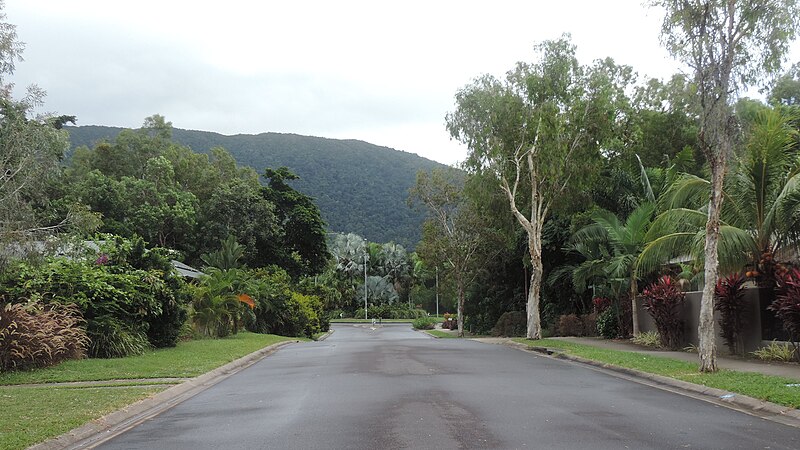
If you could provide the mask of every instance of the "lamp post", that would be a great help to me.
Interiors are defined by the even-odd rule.
[[[439,281],[438,283],[439,278],[438,277],[438,266],[436,266],[436,282],[435,286],[436,300],[436,315],[438,319],[439,313],[439,294],[438,287]]]
[[[367,254],[368,244],[366,239],[364,239],[365,246],[364,253],[364,298],[365,320],[369,319],[368,318],[367,307],[368,309],[367,300]]]

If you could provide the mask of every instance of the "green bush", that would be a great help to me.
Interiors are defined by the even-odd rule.
[[[140,329],[134,329],[114,317],[103,316],[95,318],[87,327],[87,333],[90,339],[89,356],[95,358],[110,358],[140,355],[150,348],[146,333]]]
[[[411,308],[405,303],[393,303],[395,304],[370,305],[368,309],[368,318],[383,319],[413,319],[425,317],[429,314],[423,309]],[[365,317],[363,308],[357,308],[351,316],[345,314],[345,317],[350,317],[358,319],[362,319]],[[340,318],[337,314],[334,318]]]
[[[90,356],[107,355],[125,356],[124,349],[138,350],[141,346],[140,336],[145,335],[145,346],[163,347],[174,346],[186,317],[187,296],[184,282],[171,266],[168,250],[162,249],[145,250],[142,239],[128,240],[107,236],[99,253],[88,251],[83,259],[51,258],[38,265],[18,263],[0,279],[0,296],[10,299],[38,298],[45,304],[76,304],[86,322],[87,333],[93,342],[89,349]],[[113,336],[102,336],[107,331],[113,332]]]
[[[429,330],[434,329],[435,325],[437,323],[437,319],[426,316],[415,319],[412,323],[413,328],[421,330]]]
[[[65,360],[83,358],[86,354],[89,339],[81,326],[83,322],[77,307],[73,305],[50,305],[42,306],[34,302],[27,304],[6,304],[0,308],[0,371],[18,370],[51,366]]]
[[[596,320],[597,334],[602,337],[608,339],[612,339],[618,337],[620,333],[618,320],[617,319],[617,315],[613,308],[608,308],[598,315]]]
[[[276,333],[285,336],[311,337],[322,330],[319,319],[318,313],[321,312],[321,302],[317,297],[301,294],[293,291],[290,298],[285,304],[282,312],[283,318],[281,325],[276,329]]]

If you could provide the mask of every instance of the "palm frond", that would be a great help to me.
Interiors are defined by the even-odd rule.
[[[783,188],[771,206],[766,215],[764,222],[764,232],[771,236],[779,243],[784,243],[789,235],[800,233],[800,174],[796,174],[787,180]]]
[[[636,156],[640,169],[640,177],[644,190],[646,199],[651,203],[655,203],[655,197],[650,181],[649,177],[641,160],[641,159],[637,153]]]
[[[606,274],[615,278],[620,278],[629,277],[636,261],[636,255],[630,254],[625,254],[616,256],[608,261],[605,268]]]
[[[680,232],[664,235],[652,240],[646,244],[636,261],[635,266],[637,273],[644,275],[654,271],[662,265],[668,263],[672,258],[693,254],[697,236],[697,232]]]
[[[650,227],[655,209],[655,205],[652,203],[643,203],[630,214],[626,220],[624,228],[627,230],[628,242],[630,244],[637,245],[644,241],[646,235]]]
[[[727,225],[721,225],[720,229],[718,245],[718,250],[719,270],[726,273],[741,270],[747,263],[752,255],[758,253],[758,248],[753,238],[753,236],[749,231]],[[703,233],[703,239],[705,239],[705,233]]]
[[[608,241],[608,234],[605,227],[597,223],[592,223],[582,228],[575,233],[569,241],[575,246],[580,245],[586,245],[592,243],[602,243]]]
[[[602,260],[590,260],[582,263],[573,270],[572,277],[573,286],[577,292],[583,292],[591,281],[598,278],[604,278],[606,274],[605,269],[606,261]]]
[[[692,208],[697,208],[706,202],[709,197],[710,183],[709,181],[695,175],[687,174],[681,174],[668,189],[660,199],[660,205],[661,209],[667,209],[687,207]]]
[[[678,232],[693,232],[700,228],[704,228],[707,220],[707,213],[698,210],[683,208],[676,208],[667,210],[656,217],[644,238],[645,241],[651,241],[658,238],[658,237]]]

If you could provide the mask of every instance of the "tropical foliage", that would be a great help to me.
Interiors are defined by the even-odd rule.
[[[644,309],[650,314],[656,324],[662,347],[670,349],[681,348],[684,331],[684,324],[681,312],[685,299],[685,295],[673,279],[667,276],[663,276],[655,283],[646,288],[642,293]]]
[[[798,248],[800,226],[800,162],[792,116],[778,110],[764,110],[758,114],[743,152],[736,157],[733,168],[724,185],[725,202],[721,214],[719,258],[721,271],[725,273],[735,272],[747,264],[759,273],[769,273],[762,267],[776,255],[789,255]],[[699,176],[686,174],[678,179],[662,197],[663,212],[657,217],[646,237],[647,243],[639,262],[643,271],[653,270],[657,265],[676,257],[689,255],[699,266],[703,263],[706,211],[710,182]],[[764,255],[771,255],[768,261],[761,261]],[[769,277],[762,276],[759,281],[767,281]]]
[[[729,350],[730,354],[735,355],[742,355],[744,352],[744,345],[742,333],[746,320],[746,305],[744,299],[744,283],[746,280],[744,276],[738,273],[734,273],[719,280],[715,290],[715,310],[720,313],[719,323],[721,330],[721,334]]]

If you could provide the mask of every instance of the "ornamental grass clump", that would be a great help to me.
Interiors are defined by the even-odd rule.
[[[715,288],[715,300],[714,309],[720,313],[720,317],[719,322],[721,330],[721,334],[727,347],[732,355],[744,355],[744,342],[741,334],[745,324],[745,315],[746,304],[744,300],[744,293],[743,286],[746,279],[742,274],[736,273],[724,278],[719,279]]]
[[[651,316],[655,322],[661,339],[661,345],[665,348],[674,350],[681,347],[684,331],[684,321],[680,318],[685,299],[684,294],[677,283],[670,276],[663,276],[657,282],[650,285],[643,293],[643,307]]]
[[[84,322],[76,305],[65,305],[53,304],[43,306],[35,302],[26,304],[7,304],[0,307],[0,371],[8,371],[44,367],[54,365],[68,359],[79,359],[85,357],[89,340],[82,326]]]

